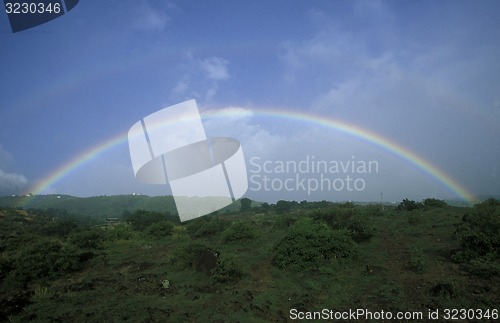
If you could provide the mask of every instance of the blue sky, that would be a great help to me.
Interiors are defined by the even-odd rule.
[[[54,171],[83,152],[129,129],[138,120],[164,107],[195,98],[202,113],[209,111],[215,116],[204,121],[207,134],[233,137],[241,141],[247,162],[254,156],[269,161],[302,160],[309,155],[326,160],[378,160],[379,173],[362,175],[367,188],[359,192],[318,191],[311,195],[302,192],[249,190],[247,197],[271,201],[278,199],[378,200],[382,191],[386,200],[398,201],[405,197],[419,199],[427,197],[454,198],[456,194],[414,165],[376,145],[316,124],[266,116],[260,112],[272,108],[339,120],[384,136],[427,160],[476,195],[498,195],[500,159],[500,20],[500,3],[493,1],[198,1],[81,1],[72,11],[48,23],[22,32],[12,33],[5,13],[0,14],[1,69],[0,76],[0,195],[27,192]],[[102,153],[51,185],[45,193],[61,193],[82,196],[139,192],[152,195],[168,194],[168,188],[140,184],[135,180],[127,146],[126,141]]]

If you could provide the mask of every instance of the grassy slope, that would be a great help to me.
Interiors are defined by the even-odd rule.
[[[366,216],[367,223],[374,228],[375,234],[370,241],[360,243],[360,257],[351,264],[322,266],[318,269],[298,272],[277,269],[272,265],[273,247],[286,233],[287,228],[283,216],[273,215],[219,216],[229,222],[248,221],[257,229],[257,237],[252,241],[224,243],[220,233],[214,236],[195,239],[220,251],[222,257],[231,255],[243,270],[244,277],[236,283],[213,283],[208,275],[188,269],[180,269],[170,260],[173,252],[193,240],[182,227],[177,227],[174,236],[154,240],[140,235],[133,239],[108,242],[103,250],[98,251],[99,256],[87,262],[81,271],[61,277],[43,285],[28,286],[34,293],[31,304],[11,320],[21,322],[27,319],[65,321],[116,322],[127,320],[136,322],[193,321],[262,322],[287,320],[291,308],[313,311],[325,308],[339,310],[366,308],[373,310],[419,310],[427,313],[428,308],[500,308],[499,277],[484,279],[468,274],[450,260],[451,251],[458,248],[458,241],[453,239],[453,234],[466,209],[449,207],[442,209],[421,210],[399,213],[390,211],[381,216]],[[439,285],[452,287],[451,291],[432,292]],[[162,288],[160,282],[167,278],[171,284],[168,289]]]

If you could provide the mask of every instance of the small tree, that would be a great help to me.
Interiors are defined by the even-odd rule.
[[[423,204],[425,207],[434,208],[442,208],[448,206],[448,205],[445,201],[436,199],[434,198],[428,198],[423,200]]]
[[[281,214],[283,214],[288,212],[292,209],[293,205],[293,202],[291,202],[283,200],[279,200],[276,204],[276,213]]]
[[[243,198],[240,200],[241,204],[241,211],[242,213],[246,213],[250,211],[251,207],[251,205],[252,201],[250,199],[246,198]]]
[[[270,208],[270,207],[269,203],[264,202],[264,204],[263,202],[260,206],[260,209],[262,213],[266,213],[267,214]]]
[[[157,222],[150,225],[146,230],[148,233],[157,238],[167,236],[172,234],[174,228],[174,224],[169,221],[165,220],[159,222]]]
[[[398,205],[397,209],[400,210],[413,211],[411,210],[422,208],[423,206],[423,204],[418,202],[413,201],[415,200],[410,200],[406,198]]]

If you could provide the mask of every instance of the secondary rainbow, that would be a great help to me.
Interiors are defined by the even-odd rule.
[[[354,137],[375,145],[395,155],[420,169],[441,183],[459,197],[470,203],[475,203],[475,197],[463,186],[440,169],[410,150],[399,144],[374,132],[340,120],[326,118],[304,113],[287,110],[273,109],[257,110],[250,110],[252,115],[276,118],[285,118],[297,121],[310,123],[326,127]],[[127,132],[119,134],[81,153],[55,170],[38,183],[35,187],[31,188],[30,192],[36,195],[43,193],[60,180],[76,169],[108,150],[126,141],[128,134],[128,128]],[[203,118],[231,116],[232,115],[241,116],[241,111],[250,111],[248,110],[230,110],[227,112],[209,111],[201,114]]]

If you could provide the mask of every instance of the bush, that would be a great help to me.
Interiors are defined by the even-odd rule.
[[[285,229],[286,230],[296,222],[299,218],[300,217],[294,214],[284,214],[276,217],[275,218],[275,222],[273,226],[276,230],[281,230]]]
[[[445,201],[436,199],[434,198],[428,198],[424,200],[423,199],[423,204],[425,207],[434,208],[440,208],[447,207],[448,205]]]
[[[416,272],[421,272],[425,271],[426,265],[426,261],[425,256],[421,248],[413,247],[409,249],[409,264],[411,269]]]
[[[221,283],[234,282],[239,280],[243,276],[243,272],[237,264],[232,257],[223,257],[217,262],[217,266],[211,271],[211,276],[210,278],[212,282],[217,283]]]
[[[355,212],[354,208],[337,208],[325,210],[320,210],[313,213],[313,217],[318,220],[326,222],[333,230],[347,230],[350,234],[353,240],[357,242],[369,241],[373,237],[374,229],[370,226],[369,226],[363,216]]]
[[[197,242],[189,242],[174,250],[170,259],[170,262],[179,269],[192,268],[194,264],[197,255],[204,250],[210,249],[204,244]]]
[[[289,212],[295,208],[299,204],[295,201],[292,201],[278,200],[275,206],[275,210],[277,214],[284,214]]]
[[[69,218],[55,218],[54,220],[44,226],[42,230],[41,230],[43,234],[47,235],[60,237],[65,238],[73,231],[78,228],[78,224],[73,220]]]
[[[210,237],[215,235],[218,233],[223,232],[227,224],[226,221],[215,218],[213,217],[207,216],[199,218],[193,220],[188,224],[187,229],[190,235],[197,238],[204,237]]]
[[[162,221],[167,220],[170,214],[164,214],[157,212],[153,212],[142,210],[138,210],[133,213],[126,216],[126,220],[131,226],[133,230],[140,231],[144,231],[148,227],[153,224]]]
[[[368,206],[364,206],[363,208],[365,215],[372,216],[383,216],[384,214],[383,209],[382,211],[383,206],[379,205],[366,205]]]
[[[256,236],[254,228],[247,223],[243,222],[238,222],[233,224],[226,229],[223,234],[222,238],[224,242],[231,242],[243,240],[253,240]]]
[[[458,262],[465,262],[480,258],[487,261],[494,261],[498,259],[500,255],[500,202],[494,199],[490,199],[479,204],[475,205],[473,209],[463,217],[463,222],[456,232],[460,241],[460,249],[452,258]]]
[[[397,207],[398,210],[412,211],[413,210],[418,209],[423,207],[423,204],[412,200],[408,200],[406,197]]]
[[[105,232],[107,239],[111,241],[124,240],[130,240],[134,239],[137,234],[137,233],[132,231],[128,226],[124,225],[113,225],[115,226],[108,227]]]
[[[348,231],[346,230],[330,230],[327,225],[320,223],[315,223],[311,218],[304,218],[297,221],[288,234],[275,246],[273,262],[276,266],[282,269],[288,268],[294,270],[317,268],[324,264],[351,259],[357,257],[357,248]]]
[[[85,231],[74,232],[70,235],[69,240],[71,243],[80,248],[98,249],[102,249],[104,246],[104,242],[106,238],[106,234],[104,230],[99,228],[95,228],[91,229],[83,230]]]
[[[51,278],[57,276],[61,273],[73,271],[80,268],[79,261],[79,257],[76,248],[70,245],[64,244],[56,240],[43,239],[38,241],[22,250],[18,257],[14,263],[14,275],[18,281],[26,282],[41,278]]]
[[[167,236],[172,234],[173,233],[174,225],[172,222],[166,220],[162,220],[164,221],[157,222],[150,225],[146,230],[149,234],[153,236],[158,238]]]

